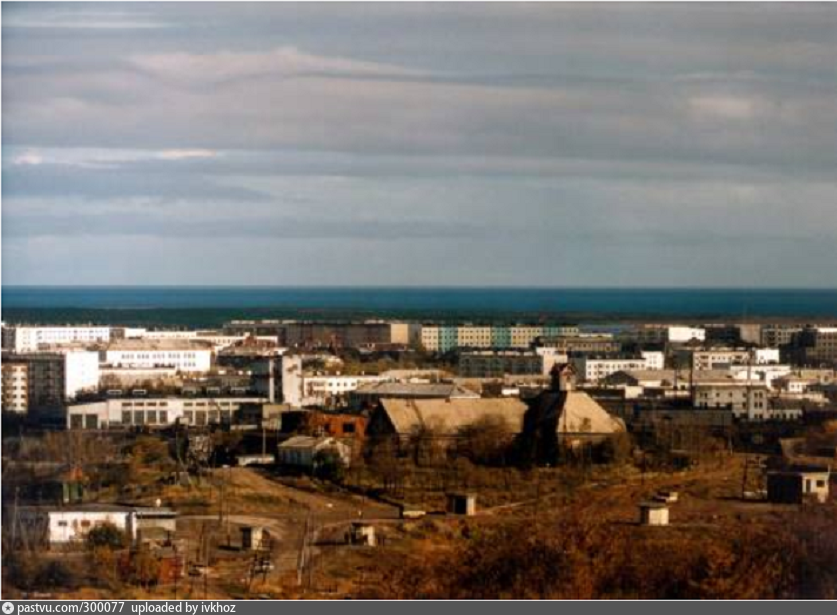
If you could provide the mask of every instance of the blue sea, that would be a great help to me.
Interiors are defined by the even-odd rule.
[[[445,317],[484,319],[526,317],[564,317],[568,320],[650,316],[656,318],[726,318],[737,321],[751,317],[837,318],[837,289],[705,289],[459,288],[399,288],[363,287],[341,288],[287,287],[37,287],[3,286],[2,291],[3,319],[45,321],[84,317],[91,321],[118,321],[120,316],[129,321],[160,321],[162,325],[167,319],[188,322],[188,313],[194,313],[197,325],[217,324],[227,318],[256,317],[332,317],[341,316],[438,318]]]

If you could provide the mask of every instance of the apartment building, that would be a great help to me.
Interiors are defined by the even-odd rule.
[[[646,324],[627,333],[627,337],[636,341],[641,344],[680,344],[696,340],[701,342],[706,340],[706,329],[701,327],[696,327],[672,325],[664,325]]]
[[[445,325],[422,325],[420,336],[421,344],[426,350],[434,352],[447,352],[458,348],[471,349],[479,348],[486,349],[527,349],[535,345],[536,341],[543,338],[560,338],[570,335],[578,335],[578,328],[573,326],[545,325],[516,325],[512,326],[498,325],[466,325],[457,326]]]
[[[23,397],[18,400],[19,411],[44,409],[60,407],[66,401],[74,398],[83,392],[96,392],[99,384],[99,352],[67,348],[58,351],[7,355],[3,357],[4,382],[7,377],[16,379],[17,391],[23,384],[23,373],[25,372],[26,395],[25,399],[26,407],[22,407]]]
[[[10,412],[25,413],[28,409],[28,364],[24,362],[8,362],[4,361],[2,364],[2,410]]]
[[[492,326],[461,326],[457,328],[457,348],[491,348],[493,343]]]
[[[532,351],[497,350],[493,351],[468,352],[460,354],[458,366],[459,376],[467,378],[501,378],[506,375],[543,375],[546,357]]]
[[[88,344],[108,342],[111,338],[111,328],[95,326],[25,326],[21,325],[13,326],[3,325],[3,350],[9,350],[19,353],[34,352],[48,347],[72,344]]]
[[[560,336],[546,336],[540,339],[537,344],[539,347],[552,348],[557,352],[566,353],[584,353],[599,354],[620,353],[623,345],[610,334],[590,334],[592,335]]]
[[[726,381],[719,381],[715,382],[703,382],[695,383],[693,387],[693,403],[696,408],[715,409],[727,409],[733,411],[736,415],[745,414],[750,418],[757,418],[768,414],[768,390],[766,386],[760,383],[756,384],[744,382]]]
[[[742,349],[726,348],[711,348],[707,349],[682,349],[676,353],[681,366],[693,366],[698,371],[721,369],[731,366],[752,364],[757,365],[763,365],[776,364],[780,362],[780,353],[778,349],[774,348]]]
[[[788,348],[788,355],[791,360],[800,365],[837,365],[837,327],[808,327],[793,336]]]
[[[804,326],[795,324],[765,324],[760,326],[760,344],[763,346],[777,348],[787,345],[791,343],[795,335],[803,331]]]

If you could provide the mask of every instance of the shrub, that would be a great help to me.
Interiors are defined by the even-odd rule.
[[[125,541],[125,537],[124,532],[120,530],[114,525],[110,523],[104,523],[92,528],[89,532],[86,539],[88,548],[92,550],[97,548],[106,547],[112,549],[120,549],[124,547]]]
[[[74,589],[78,587],[79,583],[79,579],[77,573],[65,562],[58,560],[50,560],[40,567],[36,575],[36,585],[41,588],[57,588]]]
[[[336,450],[330,449],[325,449],[315,454],[314,461],[314,473],[316,477],[324,480],[328,480],[337,483],[341,483],[345,476],[346,466],[341,456]]]

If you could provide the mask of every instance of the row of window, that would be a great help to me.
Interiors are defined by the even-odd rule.
[[[149,402],[135,401],[127,401],[122,403],[122,408],[143,407],[155,407],[159,405],[159,407],[167,407],[169,403],[163,401],[159,402],[147,401]]]

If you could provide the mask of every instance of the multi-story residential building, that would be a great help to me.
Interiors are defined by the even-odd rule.
[[[726,348],[710,348],[706,349],[680,349],[676,355],[681,366],[692,366],[698,371],[721,369],[731,366],[752,364],[759,365],[777,364],[780,360],[780,353],[778,349],[772,348],[744,349]]]
[[[28,364],[25,362],[7,362],[4,360],[2,364],[2,410],[11,412],[24,413],[28,410]]]
[[[644,360],[646,365],[645,370],[662,370],[665,366],[665,353],[661,351],[641,351],[640,354]]]
[[[647,324],[626,333],[628,338],[636,341],[641,344],[681,344],[696,340],[701,342],[706,340],[706,330],[701,327]]]
[[[7,355],[3,357],[4,374],[13,368],[19,371],[25,368],[13,366],[25,366],[26,378],[26,410],[37,410],[61,407],[65,401],[74,398],[83,392],[96,392],[99,384],[99,352],[67,348],[58,351]]]
[[[190,340],[171,339],[161,340],[120,340],[110,343],[104,353],[104,363],[108,365],[149,368],[154,367],[173,367],[180,371],[187,372],[206,372],[212,367],[213,348],[209,343]]]
[[[460,376],[468,378],[501,378],[505,375],[544,375],[545,356],[532,351],[498,350],[488,351],[468,352],[462,353],[459,358],[458,369]]]
[[[345,322],[270,320],[250,321],[236,320],[226,324],[223,329],[226,334],[245,334],[275,336],[279,346],[316,348],[327,347],[363,347],[394,344],[412,344],[419,341],[419,325],[410,323],[394,323],[378,320],[362,322]]]
[[[732,346],[739,345],[742,341],[742,332],[741,325],[729,324],[706,324],[704,326],[706,333],[706,341],[713,344]],[[758,341],[753,343],[759,343]]]
[[[837,365],[837,327],[808,327],[792,336],[792,340],[788,348],[788,355],[791,360],[800,365]]]
[[[778,348],[790,344],[795,334],[800,333],[805,328],[801,325],[793,324],[765,324],[760,326],[760,344],[767,347]]]
[[[512,326],[498,325],[462,325],[458,326],[442,325],[422,325],[420,337],[422,346],[427,350],[435,352],[445,352],[459,348],[506,349],[526,349],[534,346],[537,340],[545,337],[561,339],[568,335],[578,335],[578,328],[554,325],[516,325]]]
[[[152,428],[169,426],[177,422],[187,425],[204,426],[215,423],[228,423],[233,421],[235,413],[246,405],[266,403],[266,397],[231,396],[229,397],[145,397],[123,398],[119,397],[84,403],[68,405],[66,409],[66,424],[68,429],[100,429],[137,427]]]
[[[402,345],[414,345],[420,343],[420,338],[421,326],[416,323],[394,323],[390,323],[390,343]]]
[[[139,337],[144,340],[187,340],[197,342],[205,342],[211,345],[216,352],[234,345],[243,343],[247,340],[251,340],[278,345],[278,336],[270,335],[228,334],[220,331],[204,330],[147,330]]]
[[[693,387],[693,403],[696,408],[723,409],[730,409],[736,416],[744,415],[752,419],[766,416],[769,412],[767,387],[763,384],[731,381],[720,381],[716,382],[703,382],[695,383]]]
[[[597,355],[622,352],[622,343],[614,339],[612,335],[608,334],[592,334],[590,335],[566,336],[556,337],[550,336],[541,338],[538,342],[539,347],[553,348],[557,352],[578,354],[583,353],[597,354]]]
[[[47,347],[72,344],[86,344],[108,342],[111,336],[111,328],[95,326],[11,326],[5,325],[3,335],[3,350],[11,350],[19,353],[34,352]]]
[[[421,328],[420,339],[422,347],[427,350],[433,352],[437,352],[439,348],[439,327],[433,326],[424,326]]]
[[[536,339],[544,336],[544,326],[539,326],[518,325],[510,327],[511,348],[527,348],[532,346]]]
[[[493,339],[491,326],[459,326],[457,329],[457,348],[491,348]]]

